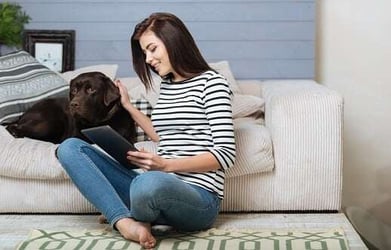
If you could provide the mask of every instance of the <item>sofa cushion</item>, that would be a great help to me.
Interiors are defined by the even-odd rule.
[[[14,178],[29,179],[63,179],[68,178],[54,154],[57,145],[52,143],[26,138],[15,138],[9,134],[5,127],[0,125],[0,148],[3,150],[0,150],[0,175]]]
[[[232,100],[232,115],[234,119],[238,118],[251,117],[258,118],[263,116],[264,112],[264,106],[265,102],[263,98],[257,97],[256,96],[239,94],[234,94]]]
[[[160,77],[155,75],[152,79],[152,87],[151,89],[147,91],[141,81],[137,77],[133,77],[119,78],[119,79],[126,87],[128,91],[129,95],[132,99],[144,99],[148,100],[151,105],[155,106],[159,96],[161,79]]]
[[[147,116],[150,117],[151,117],[152,111],[152,105],[147,101],[149,100],[141,99],[134,99],[131,101],[134,106]],[[141,127],[137,126],[136,129],[137,136],[136,141],[139,142],[143,141],[147,141],[150,139],[147,135],[142,129]]]
[[[49,69],[40,63],[28,53],[24,51],[18,51],[0,57],[0,124],[7,122],[11,122],[15,120],[28,108],[38,101],[49,96],[66,96],[68,93],[68,83],[56,72]]]
[[[225,77],[231,88],[232,92],[237,93],[241,93],[241,92],[240,88],[232,72],[228,61],[221,61],[217,62],[209,63],[209,66],[214,69],[219,73]]]
[[[264,125],[263,119],[256,119],[249,117],[251,118],[244,118],[234,119],[234,127],[236,146],[236,160],[234,165],[235,166],[227,170],[227,178],[232,177],[272,171],[274,167],[274,163],[272,142],[270,132]]]
[[[57,145],[52,143],[26,138],[15,138],[9,134],[5,127],[0,125],[0,148],[3,148],[0,152],[1,167],[0,168],[0,175],[14,178],[31,179],[67,179],[69,178],[54,155]],[[234,120],[236,144],[237,149],[235,166],[227,170],[227,178],[232,177],[271,171],[274,165],[271,140],[269,132],[262,124],[262,119],[244,118]],[[136,147],[144,149],[151,152],[156,152],[156,145],[153,141],[137,142]]]

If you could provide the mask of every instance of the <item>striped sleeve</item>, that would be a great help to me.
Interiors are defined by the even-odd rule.
[[[206,82],[204,92],[204,100],[206,116],[209,122],[212,134],[213,144],[214,146],[211,152],[219,162],[222,169],[228,169],[234,165],[235,157],[235,144],[234,131],[232,119],[232,112],[231,103],[232,93],[226,80],[221,75],[213,74]]]

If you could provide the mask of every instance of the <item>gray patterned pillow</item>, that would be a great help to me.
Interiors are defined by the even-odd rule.
[[[40,64],[37,60],[28,53],[24,51],[18,51],[0,57],[0,124],[3,124],[11,122],[17,119],[21,114],[38,101],[49,96],[54,97],[67,96],[69,87],[68,83],[57,73]]]
[[[145,99],[135,99],[131,100],[132,104],[143,113],[150,118],[151,118],[151,116],[153,108],[149,101]],[[137,136],[136,138],[136,142],[148,141],[150,139],[147,135],[141,128],[142,127],[137,126],[136,129]]]

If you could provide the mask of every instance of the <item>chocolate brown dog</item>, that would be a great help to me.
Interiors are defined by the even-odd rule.
[[[81,129],[103,125],[109,125],[123,136],[130,142],[134,142],[136,135],[136,128],[135,123],[128,112],[121,105],[119,91],[110,78],[99,72],[84,73],[79,75],[70,82],[69,98],[53,98],[45,99],[36,103],[21,116],[15,123],[9,124],[6,128],[15,138],[28,137],[54,143],[60,143],[67,138],[72,137],[77,137],[87,140],[80,132]]]

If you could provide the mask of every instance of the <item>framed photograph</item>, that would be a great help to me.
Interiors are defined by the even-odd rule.
[[[33,56],[41,63],[46,66],[50,69],[59,72],[63,72],[71,70],[74,70],[75,58],[75,30],[25,30],[23,36],[23,48]]]

